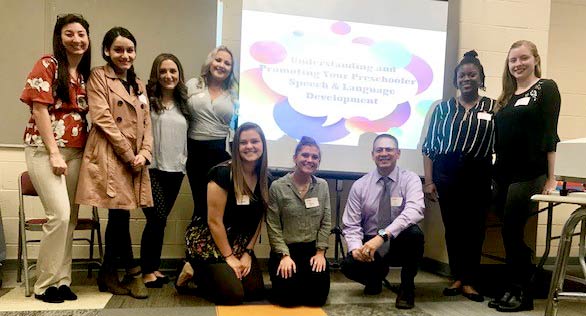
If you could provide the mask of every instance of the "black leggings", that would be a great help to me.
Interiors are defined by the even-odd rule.
[[[204,264],[196,262],[190,262],[195,271],[196,282],[203,297],[217,305],[237,305],[241,304],[245,301],[255,301],[264,299],[264,286],[262,274],[257,259],[253,253],[251,270],[249,274],[241,280],[237,278],[235,273],[231,267],[225,262],[218,263]]]
[[[208,174],[209,170],[214,166],[222,162],[230,159],[230,155],[226,151],[226,139],[219,140],[199,141],[188,138],[187,147],[188,145],[188,157],[186,166],[188,178],[194,202],[194,210],[192,216],[192,221],[197,216],[207,219],[207,196]]]
[[[146,218],[146,224],[142,236],[141,242],[140,257],[142,273],[151,273],[159,269],[164,236],[167,218],[172,209],[179,192],[184,175],[180,172],[167,172],[156,169],[149,169],[154,205],[154,207],[142,208]]]
[[[296,263],[296,271],[291,278],[285,279],[277,275],[277,271],[281,258],[279,254],[271,253],[269,261],[269,273],[272,284],[272,292],[271,301],[279,305],[286,306],[323,306],[327,299],[330,288],[330,274],[327,260],[325,271],[319,272],[312,271],[310,263],[310,258],[316,254],[315,241],[308,243],[302,243],[288,244],[291,259]]]
[[[105,250],[102,267],[103,270],[112,271],[118,269],[120,266],[128,270],[137,266],[133,256],[131,239],[129,226],[130,212],[129,210],[116,209],[110,209],[108,213],[108,221],[105,233]]]
[[[534,273],[533,256],[533,250],[526,244],[524,239],[525,233],[525,227],[528,219],[538,208],[538,203],[531,200],[531,196],[542,192],[546,179],[545,174],[530,180],[519,182],[508,182],[497,179],[497,210],[503,221],[502,234],[506,257],[506,262],[512,286],[527,289],[530,285],[531,279]]]

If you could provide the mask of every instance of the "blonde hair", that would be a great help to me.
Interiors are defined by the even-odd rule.
[[[218,52],[223,51],[227,53],[231,56],[232,60],[232,66],[229,74],[227,78],[223,81],[222,88],[226,91],[237,92],[238,88],[238,82],[235,76],[234,71],[235,65],[235,61],[233,53],[224,45],[220,45],[212,50],[207,56],[205,61],[201,68],[198,88],[202,89],[209,85],[208,79],[211,75],[210,71],[211,65],[216,56]]]
[[[497,110],[505,106],[511,98],[517,88],[517,83],[515,78],[511,74],[509,70],[508,59],[511,50],[519,47],[524,46],[528,47],[536,62],[535,66],[534,73],[536,77],[541,78],[541,60],[536,46],[533,42],[526,40],[520,40],[513,43],[510,48],[505,61],[504,69],[502,77],[502,91],[497,101]]]

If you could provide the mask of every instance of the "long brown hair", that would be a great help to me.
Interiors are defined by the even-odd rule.
[[[509,70],[508,60],[510,51],[513,49],[520,47],[524,45],[528,48],[535,59],[536,63],[535,66],[534,73],[536,77],[541,78],[541,60],[536,46],[533,42],[526,40],[520,40],[513,43],[510,48],[505,61],[504,69],[502,77],[502,91],[497,101],[497,105],[496,110],[500,109],[506,105],[513,95],[517,88],[517,83],[515,78],[511,74]]]
[[[110,56],[106,55],[105,51],[110,49],[115,39],[119,36],[129,39],[134,45],[136,51],[137,47],[137,42],[135,38],[131,32],[127,29],[123,27],[113,27],[105,34],[102,43],[102,57],[114,70],[116,67],[112,61]],[[133,64],[127,72],[127,81],[132,87],[134,91],[135,95],[139,95],[143,93],[140,89],[137,80],[137,76]]]
[[[74,14],[66,14],[58,16],[54,27],[53,36],[53,54],[58,63],[57,72],[57,85],[55,90],[58,98],[62,101],[67,103],[71,101],[69,93],[69,84],[70,78],[68,70],[69,63],[67,57],[67,53],[62,41],[61,32],[66,25],[74,23],[78,23],[85,29],[88,39],[88,45],[87,49],[84,53],[80,62],[77,67],[77,72],[82,75],[83,80],[87,81],[90,73],[91,55],[91,45],[89,24],[82,15]]]
[[[263,145],[263,152],[260,158],[256,163],[255,170],[260,187],[262,202],[265,207],[268,205],[268,164],[266,139],[264,133],[258,124],[247,122],[237,128],[232,145],[232,153],[231,170],[235,193],[237,197],[245,195],[252,197],[253,193],[246,183],[244,177],[243,162],[239,152],[239,145],[242,132],[249,130],[255,130],[259,135]]]
[[[173,91],[173,98],[183,115],[187,118],[190,116],[187,103],[187,88],[185,84],[183,68],[179,60],[175,55],[167,53],[162,53],[155,58],[152,65],[150,76],[147,86],[147,93],[150,99],[150,104],[153,111],[157,113],[163,112],[163,107],[161,103],[162,91],[159,81],[160,73],[160,68],[163,61],[170,60],[174,62],[178,69],[178,82]]]

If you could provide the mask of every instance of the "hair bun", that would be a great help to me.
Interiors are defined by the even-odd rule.
[[[469,58],[477,58],[478,54],[475,50],[471,50],[467,52],[463,55],[464,58],[468,57]]]

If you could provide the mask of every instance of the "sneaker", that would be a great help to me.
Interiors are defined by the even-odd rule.
[[[56,286],[52,286],[48,288],[47,288],[45,292],[42,294],[35,294],[35,298],[42,301],[46,303],[63,303],[64,299],[60,296],[59,291]]]

